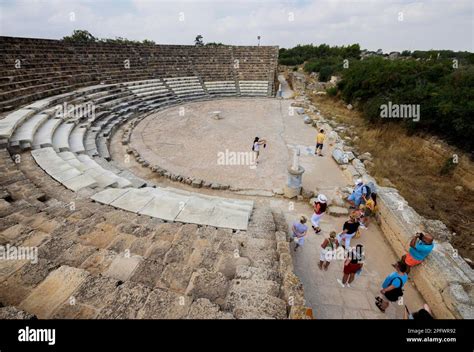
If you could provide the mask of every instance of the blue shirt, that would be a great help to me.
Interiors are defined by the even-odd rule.
[[[393,272],[389,275],[388,275],[382,284],[382,288],[384,289],[391,285],[392,285],[397,288],[402,284],[404,285],[407,282],[408,276],[407,274],[401,275],[398,274],[398,272]]]
[[[296,230],[296,231],[295,235],[300,236],[307,231],[308,227],[300,222],[295,222],[293,225]]]
[[[354,195],[356,199],[360,199],[364,195],[368,192],[367,191],[363,184],[359,186],[356,186],[354,190]]]
[[[431,243],[432,244],[426,244],[420,240],[417,240],[416,245],[415,243],[415,248],[411,247],[410,246],[409,252],[412,257],[416,260],[420,261],[425,259],[430,253],[433,249],[435,244]]]

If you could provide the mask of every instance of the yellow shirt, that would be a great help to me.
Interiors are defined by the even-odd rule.
[[[376,210],[375,209],[375,203],[372,198],[368,199],[365,206],[372,211]]]
[[[324,133],[318,133],[316,139],[317,143],[319,144],[323,144],[324,141],[326,137]]]

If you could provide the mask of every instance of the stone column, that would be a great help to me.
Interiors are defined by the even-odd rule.
[[[284,190],[284,196],[291,199],[301,194],[302,186],[302,176],[305,170],[302,166],[299,165],[299,155],[300,153],[298,148],[294,153],[292,165],[288,169],[288,177],[287,184]]]

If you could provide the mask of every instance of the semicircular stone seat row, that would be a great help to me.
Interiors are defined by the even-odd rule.
[[[187,76],[161,79],[155,79],[87,87],[68,93],[41,100],[10,113],[0,121],[0,143],[8,148],[13,152],[32,149],[31,154],[38,165],[52,178],[70,190],[76,192],[86,188],[93,191],[92,200],[139,214],[160,218],[169,221],[176,221],[236,229],[246,229],[253,206],[253,202],[201,195],[172,188],[159,188],[123,169],[114,163],[109,152],[108,143],[116,128],[138,115],[196,99],[210,99],[217,96],[237,95],[237,86],[225,81],[204,82],[198,77]],[[268,81],[245,81],[240,84],[241,95],[267,95]]]

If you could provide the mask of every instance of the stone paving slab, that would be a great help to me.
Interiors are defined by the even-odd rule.
[[[104,204],[109,205],[114,201],[122,196],[126,193],[130,191],[129,189],[107,189],[105,190],[95,194],[91,197],[93,200]]]
[[[190,197],[188,201],[180,212],[175,220],[187,223],[201,224],[201,225],[210,223],[212,215],[215,205],[215,201],[201,197],[193,196],[195,197]]]
[[[154,190],[154,199],[139,211],[140,215],[141,214],[159,218],[165,220],[170,221],[174,221],[185,205],[189,199],[189,197],[171,193],[169,192],[162,192],[160,194]]]
[[[125,193],[120,197],[114,200],[110,205],[119,208],[136,213],[138,213],[140,209],[144,208],[154,197],[152,193],[151,193],[147,187],[143,189],[130,189],[130,191]]]
[[[97,181],[93,178],[87,175],[82,174],[80,175],[75,177],[71,179],[64,182],[63,184],[69,189],[75,192],[79,191],[80,189],[88,187],[93,188],[97,187]]]
[[[147,187],[139,189],[107,189],[93,195],[92,199],[98,202],[116,207],[125,210],[166,220],[228,228],[246,230],[251,212],[253,208],[253,202],[236,200],[202,195],[195,193],[167,188],[156,188]]]
[[[216,206],[213,210],[209,223],[209,225],[217,227],[221,227],[246,230],[248,222],[250,211],[241,210],[237,209],[229,208],[224,208]]]
[[[70,168],[66,170],[59,173],[55,173],[51,175],[54,179],[61,183],[62,183],[80,175],[81,175],[81,172],[74,168],[70,167]]]

